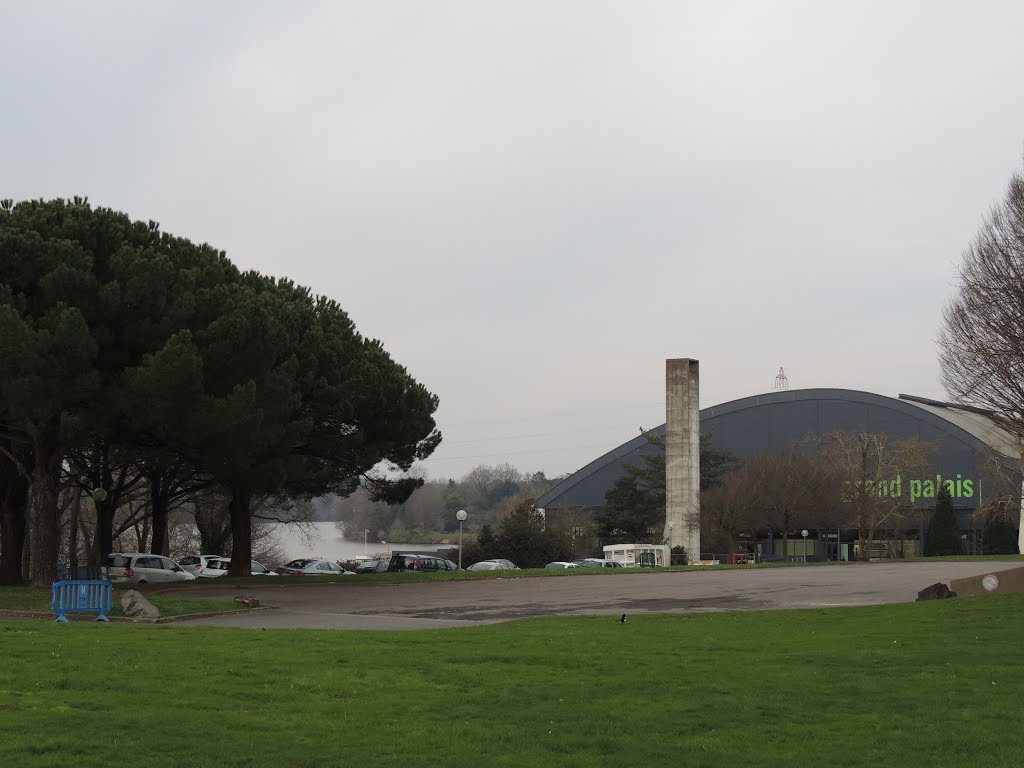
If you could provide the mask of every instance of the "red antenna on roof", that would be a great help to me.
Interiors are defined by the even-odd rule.
[[[783,367],[780,366],[779,372],[775,379],[774,389],[788,389],[789,385],[789,381],[784,371]]]

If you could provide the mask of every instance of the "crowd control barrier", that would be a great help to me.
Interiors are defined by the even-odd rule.
[[[68,622],[66,614],[74,612],[98,612],[97,621],[110,621],[105,614],[112,608],[113,583],[103,580],[65,580],[53,583],[53,594],[51,608],[58,613],[55,621]]]

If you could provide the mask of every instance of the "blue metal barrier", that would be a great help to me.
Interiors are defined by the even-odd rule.
[[[111,610],[112,603],[113,583],[103,580],[65,580],[54,582],[51,608],[59,614],[55,621],[67,622],[66,613],[77,612],[98,612],[97,621],[109,621],[105,613]]]

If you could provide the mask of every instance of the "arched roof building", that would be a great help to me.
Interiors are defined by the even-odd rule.
[[[780,450],[809,437],[820,436],[839,430],[854,434],[868,432],[885,434],[892,440],[917,438],[930,444],[930,479],[960,479],[959,493],[954,495],[954,505],[963,512],[979,508],[984,490],[982,479],[992,455],[1003,457],[1008,466],[1018,467],[1020,451],[1011,435],[999,428],[983,410],[905,395],[895,398],[860,391],[839,389],[807,389],[779,391],[748,397],[700,410],[700,433],[711,433],[712,445],[731,451],[742,459]],[[662,450],[640,435],[601,456],[557,484],[537,501],[537,506],[552,512],[572,508],[594,510],[603,508],[605,494],[624,473],[623,464],[641,464],[640,455]],[[906,483],[908,503],[934,503],[934,499],[911,499],[911,482]],[[651,431],[663,437],[666,429],[664,424]]]

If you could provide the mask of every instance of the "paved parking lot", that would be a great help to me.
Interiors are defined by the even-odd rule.
[[[561,615],[667,613],[824,607],[912,602],[920,589],[936,582],[1020,567],[1021,562],[974,562],[900,562],[725,570],[622,573],[463,581],[379,583],[371,576],[345,577],[326,582],[312,580],[297,583],[288,577],[260,581],[230,582],[227,577],[205,583],[160,588],[159,592],[196,594],[223,599],[249,594],[275,610],[181,622],[177,625],[208,625],[253,628],[295,628],[396,630],[467,626],[541,615]]]

